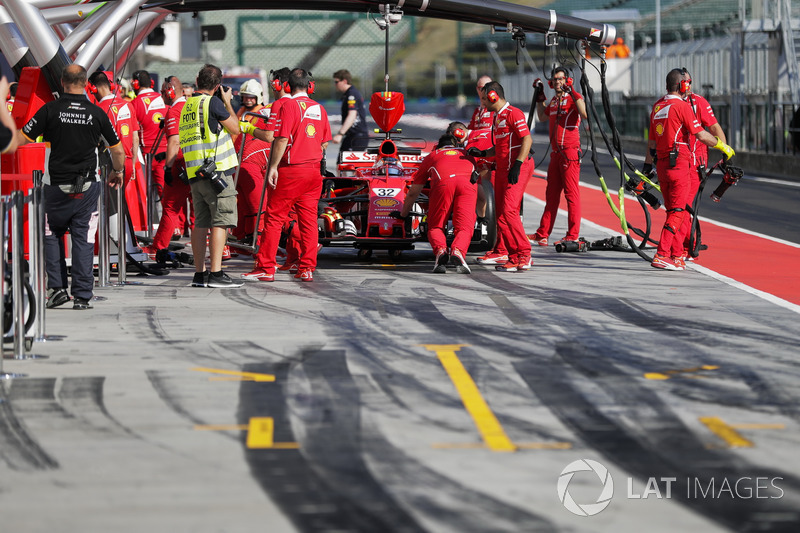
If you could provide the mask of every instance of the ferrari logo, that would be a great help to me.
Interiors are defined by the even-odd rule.
[[[112,106],[111,108],[114,114],[117,115],[119,112],[119,110],[117,106]]]
[[[144,100],[145,106],[149,106],[149,105],[151,102],[150,98],[146,97],[142,99]]]
[[[312,138],[316,135],[316,129],[314,125],[309,123],[306,127],[306,133],[307,137]]]
[[[307,106],[306,102],[300,101],[298,103],[301,108],[304,112],[306,110]]]

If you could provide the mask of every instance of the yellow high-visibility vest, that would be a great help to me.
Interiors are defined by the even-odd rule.
[[[238,166],[237,154],[230,135],[223,127],[218,135],[212,131],[208,124],[211,96],[201,95],[188,98],[181,113],[179,129],[179,138],[186,165],[187,175],[190,180],[195,177],[197,171],[207,159],[215,160],[217,170],[222,172]]]

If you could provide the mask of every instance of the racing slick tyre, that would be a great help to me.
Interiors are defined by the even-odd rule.
[[[372,255],[372,249],[368,248],[362,248],[358,250],[357,255],[357,259],[365,261],[370,259]]]
[[[391,259],[395,261],[399,259],[401,257],[402,251],[401,249],[388,249],[388,254],[390,258]]]
[[[492,184],[489,180],[483,180],[480,185],[483,189],[486,197],[486,207],[484,219],[486,227],[486,235],[485,239],[476,240],[474,236],[469,248],[468,252],[483,252],[492,250],[494,246],[497,234],[496,217],[494,190]]]

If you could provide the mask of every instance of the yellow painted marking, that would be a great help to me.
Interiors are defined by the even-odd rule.
[[[752,442],[746,439],[737,432],[735,428],[727,424],[718,417],[700,417],[700,421],[708,427],[710,431],[723,440],[724,440],[729,447],[752,447],[754,446]]]
[[[572,447],[571,443],[567,442],[554,442],[550,443],[544,442],[538,443],[532,442],[530,443],[520,443],[516,445],[518,449],[526,449],[530,450],[537,449],[571,449]],[[486,449],[489,447],[484,443],[436,443],[431,446],[435,449]]]
[[[760,429],[785,429],[785,424],[748,424],[731,424],[730,427],[737,429],[747,429],[751,430]]]
[[[675,375],[686,374],[707,370],[718,370],[720,367],[716,365],[701,365],[701,366],[683,369],[671,370],[663,372],[659,372],[645,373],[644,376],[646,379],[657,380],[666,380]],[[697,376],[685,375],[686,378],[705,378],[705,376]]]
[[[231,424],[225,425],[221,424],[215,425],[198,425],[193,426],[195,430],[223,431],[234,430],[246,430],[249,426],[242,424]]]
[[[274,428],[274,423],[272,418],[251,418],[249,424],[234,424],[198,425],[193,426],[195,430],[221,431],[248,431],[247,442],[247,447],[254,449],[300,449],[299,443],[293,442],[273,442]]]
[[[272,448],[274,442],[273,436],[274,432],[274,420],[270,417],[255,417],[250,418],[246,443],[248,449]]]
[[[454,345],[422,345],[427,349],[436,353],[440,361],[447,372],[457,390],[466,409],[471,416],[486,445],[493,451],[516,451],[517,447],[512,443],[499,422],[483,398],[475,383],[455,353],[465,345],[456,344]]]
[[[244,372],[209,368],[198,367],[191,370],[231,376],[236,376],[239,380],[244,381],[269,382],[275,381],[275,376],[273,375],[248,372]]]

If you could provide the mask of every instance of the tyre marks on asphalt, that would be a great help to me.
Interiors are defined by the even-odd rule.
[[[23,471],[55,469],[59,467],[58,462],[45,451],[34,437],[30,434],[28,429],[22,421],[26,414],[26,409],[20,407],[28,400],[43,404],[44,410],[51,409],[54,402],[53,387],[55,383],[55,378],[33,378],[22,380],[15,380],[11,382],[11,388],[9,392],[0,383],[0,456],[11,469]]]
[[[783,499],[734,499],[727,495],[717,498],[700,498],[688,491],[672,490],[673,498],[703,515],[729,528],[742,531],[796,531],[799,480],[793,475],[750,464],[727,450],[709,450],[656,394],[640,381],[619,370],[609,361],[596,357],[592,350],[576,342],[564,342],[556,347],[556,357],[550,360],[517,362],[513,365],[535,395],[566,425],[590,447],[645,483],[651,478],[677,478],[680,483],[696,479],[706,488],[713,480],[717,491],[727,480],[731,485],[738,480],[746,480],[737,489],[756,491],[756,477],[781,477],[787,494]],[[666,483],[658,482],[662,495],[666,490]],[[609,398],[606,404],[598,403],[595,398]]]
[[[372,476],[363,461],[361,448],[358,398],[344,363],[344,353],[322,351],[305,360],[302,367],[324,391],[299,392],[288,398],[289,364],[247,364],[244,371],[275,374],[277,381],[270,383],[241,382],[238,418],[239,424],[247,424],[253,418],[269,416],[274,420],[275,441],[290,442],[297,440],[289,414],[298,418],[296,422],[304,431],[300,449],[252,449],[245,447],[245,456],[254,477],[266,492],[283,510],[299,530],[312,532],[331,530],[372,532],[383,531],[416,532],[422,529],[401,509]],[[331,380],[340,382],[331,386]],[[330,397],[334,390],[337,397]]]

